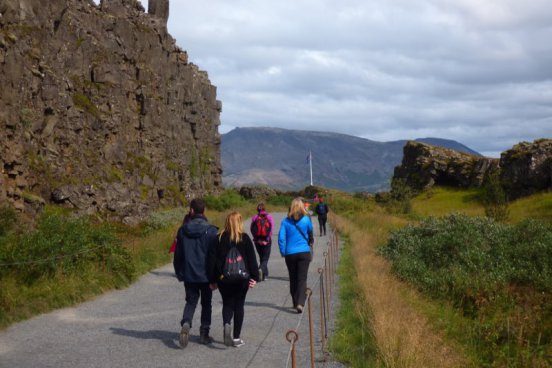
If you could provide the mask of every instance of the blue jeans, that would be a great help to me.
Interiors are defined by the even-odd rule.
[[[181,323],[182,326],[187,321],[191,327],[196,307],[200,298],[201,298],[201,327],[205,328],[209,328],[211,323],[212,307],[212,291],[209,286],[209,283],[193,283],[185,282],[186,302]]]

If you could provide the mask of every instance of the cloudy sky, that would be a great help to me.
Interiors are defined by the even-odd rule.
[[[224,133],[236,127],[270,126],[294,129],[338,132],[380,141],[429,137],[439,137],[457,140],[486,155],[495,156],[520,141],[552,136],[552,2],[547,0],[254,0],[171,0],[168,28],[180,47],[188,51],[190,61],[207,71],[211,81],[218,89],[218,97],[223,103],[220,132]]]

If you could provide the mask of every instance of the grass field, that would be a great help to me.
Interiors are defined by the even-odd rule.
[[[412,215],[416,218],[420,218],[428,216],[444,216],[454,212],[461,213],[471,216],[485,216],[485,210],[481,200],[481,191],[478,189],[463,189],[444,187],[436,187],[421,193],[412,200]],[[545,192],[516,200],[509,203],[509,222],[518,222],[527,218],[533,218],[552,223],[552,192]]]
[[[370,344],[364,349],[343,349],[343,334],[339,333],[335,336],[335,352],[339,358],[355,367],[374,366],[394,367],[495,366],[523,367],[527,366],[546,367],[546,355],[551,353],[549,344],[535,350],[530,345],[541,342],[552,333],[547,327],[537,340],[530,341],[520,337],[526,333],[513,325],[523,320],[523,309],[506,307],[503,301],[496,301],[500,313],[493,317],[492,304],[487,307],[484,319],[479,321],[465,315],[452,302],[433,298],[417,292],[416,287],[399,280],[393,273],[391,264],[375,253],[379,248],[386,244],[392,232],[409,224],[414,225],[428,216],[444,216],[454,213],[462,213],[468,216],[483,216],[485,212],[478,190],[463,190],[451,188],[435,188],[412,199],[412,212],[405,215],[391,215],[375,203],[373,199],[358,198],[338,193],[332,193],[330,206],[342,216],[336,218],[336,225],[345,234],[351,257],[342,261],[352,264],[348,269],[355,269],[356,283],[361,293],[357,300],[365,301],[366,307],[353,309],[351,302],[346,303],[340,322],[341,331],[349,331],[363,321],[369,321],[371,339],[357,340],[356,344]],[[551,223],[552,193],[542,193],[510,203],[508,223],[517,223],[529,217]],[[376,351],[370,357],[362,356],[361,351]],[[502,333],[519,334],[516,338],[505,336],[502,341]],[[511,322],[510,329],[500,323],[501,320]],[[521,297],[521,289],[516,289],[516,298]],[[347,334],[348,339],[355,339],[355,334]]]

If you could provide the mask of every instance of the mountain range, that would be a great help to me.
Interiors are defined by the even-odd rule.
[[[309,152],[311,151],[313,183],[315,185],[351,192],[363,191],[374,192],[388,189],[393,170],[402,160],[403,148],[407,140],[380,142],[358,137],[336,133],[258,127],[256,128],[237,128],[222,135],[221,156],[223,171],[223,184],[227,187],[236,187],[253,184],[264,185],[283,190],[292,190],[302,188],[310,184],[310,173],[308,161]],[[438,138],[422,138],[417,141],[481,156],[479,153],[456,141]]]

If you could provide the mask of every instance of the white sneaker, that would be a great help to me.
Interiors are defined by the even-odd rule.
[[[233,339],[233,346],[237,348],[245,345],[245,343],[242,339],[238,338],[237,339]]]

